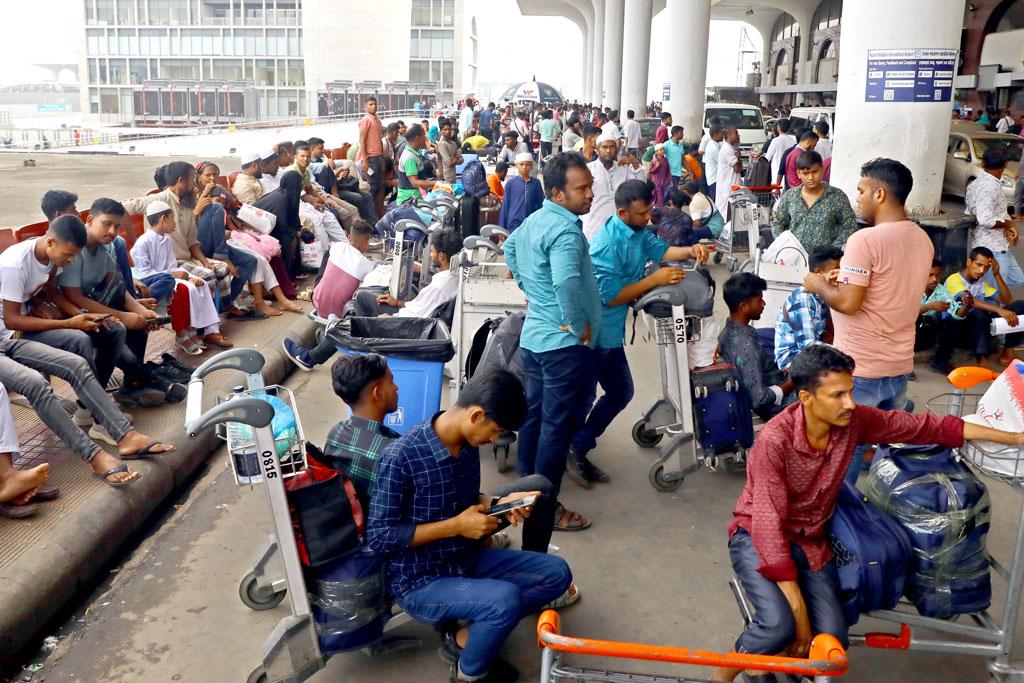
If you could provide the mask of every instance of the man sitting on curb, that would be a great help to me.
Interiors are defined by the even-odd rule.
[[[955,345],[959,339],[946,339],[943,330],[947,326],[946,317],[954,317],[961,322],[971,310],[972,298],[969,292],[963,291],[956,297],[952,296],[940,278],[945,264],[939,259],[933,259],[932,266],[922,299],[916,326],[915,345],[915,352],[933,349],[940,342],[948,347],[948,355],[937,352],[930,361],[931,367],[941,374],[948,375],[952,368],[949,362]]]
[[[391,592],[400,606],[414,618],[447,630],[442,655],[452,663],[451,681],[485,681],[489,683],[509,683],[518,679],[518,670],[497,657],[498,650],[521,619],[568,592],[573,578],[564,559],[546,554],[554,503],[550,483],[538,474],[518,480],[493,495],[480,493],[479,446],[491,443],[504,430],[518,430],[526,416],[527,404],[521,383],[507,371],[477,374],[461,391],[455,406],[413,429],[384,450],[378,466],[378,480],[372,492],[366,537],[371,548],[387,556]],[[492,505],[519,500],[537,495],[533,508],[518,508],[504,515],[513,525],[525,520],[522,551],[487,549],[480,541],[499,529],[499,518],[484,513]],[[470,624],[458,629],[459,620]],[[548,530],[534,528],[547,523]],[[544,515],[541,506],[550,506]]]
[[[955,416],[915,415],[899,410],[884,410],[855,404],[853,397],[854,360],[831,346],[816,344],[804,349],[794,360],[790,371],[800,399],[764,425],[749,455],[746,485],[736,505],[730,530],[729,551],[733,569],[755,611],[754,620],[736,640],[735,650],[742,653],[806,657],[812,636],[826,632],[848,646],[847,626],[837,597],[838,585],[835,568],[830,562],[829,521],[858,443],[940,444],[955,449],[968,440],[982,440],[1024,446],[1024,433],[1010,433],[964,422]],[[711,680],[732,681],[741,671],[718,668]],[[775,681],[774,676],[748,677],[748,681]]]
[[[14,468],[12,459],[14,454],[21,451],[20,445],[13,419],[6,389],[0,383],[0,516],[15,519],[29,517],[38,510],[37,502],[52,500],[59,495],[59,490],[52,486],[44,486],[49,476],[49,464],[45,462],[34,467],[25,469]]]

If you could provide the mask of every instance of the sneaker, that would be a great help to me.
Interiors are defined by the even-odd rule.
[[[602,470],[588,459],[584,457],[580,459],[581,472],[589,481],[597,483],[608,483],[610,479],[609,475]]]
[[[519,671],[513,666],[500,658],[496,658],[492,663],[487,675],[482,678],[476,679],[476,683],[514,683],[519,680]],[[450,670],[450,683],[462,683],[463,679],[458,678],[458,665],[456,661],[452,666]]]
[[[148,408],[157,407],[163,405],[167,402],[166,397],[164,392],[152,387],[144,387],[134,388],[124,387],[113,394],[113,398],[121,405],[136,408]]]
[[[549,609],[556,610],[564,608],[576,603],[581,598],[581,590],[573,583],[568,590],[561,596],[543,606],[540,610],[547,610]]]
[[[185,386],[181,384],[156,375],[151,375],[147,386],[133,386],[132,388],[144,389],[145,388],[153,389],[162,393],[166,403],[174,404],[183,401],[187,396],[187,390]]]
[[[162,365],[165,367],[170,367],[187,374],[190,378],[196,369],[195,367],[179,361],[174,355],[164,352],[161,357]]]
[[[78,407],[72,417],[73,421],[76,426],[84,428],[92,425],[94,421],[91,412],[86,408],[82,407]]]
[[[500,550],[509,548],[512,542],[510,537],[507,532],[502,531],[494,534],[490,537],[491,543],[490,548]]]
[[[593,485],[590,479],[585,476],[584,472],[585,464],[585,460],[578,454],[574,448],[570,447],[566,461],[566,470],[571,480],[582,488],[591,489]]]
[[[315,367],[308,359],[308,351],[294,340],[285,337],[282,341],[282,345],[285,355],[301,370],[305,372],[311,372]]]
[[[443,660],[455,667],[464,649],[457,644],[456,633],[458,629],[457,623],[454,627],[445,627],[441,632],[442,642],[439,650],[439,654]]]
[[[191,373],[185,371],[163,363],[163,365],[148,361],[145,365],[147,371],[153,376],[159,377],[165,380],[182,384],[187,384],[191,378]]]

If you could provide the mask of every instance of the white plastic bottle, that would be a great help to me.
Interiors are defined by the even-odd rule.
[[[235,422],[226,422],[227,438],[227,447],[232,458],[236,479],[239,484],[246,484],[253,485],[262,483],[263,479],[259,460],[254,431],[251,426]],[[244,395],[244,387],[237,385],[227,400],[234,399]]]

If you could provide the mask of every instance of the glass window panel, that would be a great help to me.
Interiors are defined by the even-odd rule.
[[[414,58],[418,57],[418,36],[416,31],[412,31],[410,35],[410,57]]]
[[[87,51],[89,55],[94,55],[99,53],[99,38],[94,35],[87,35]]]
[[[115,25],[115,13],[114,0],[96,0],[96,19],[97,23]]]
[[[447,26],[454,26],[454,0],[443,0],[444,4],[443,17],[442,25]],[[441,0],[434,0],[439,1]]]
[[[110,31],[107,37],[107,54],[111,54],[114,55],[118,54],[118,49],[117,40],[114,32]]]
[[[147,66],[146,60],[134,59],[129,61],[129,66],[130,84],[138,84],[148,79]]]
[[[160,55],[170,55],[170,41],[169,36],[165,34],[160,37]]]
[[[441,57],[445,59],[453,59],[453,53],[454,39],[453,35],[450,34],[442,39],[442,45],[443,49]]]
[[[260,55],[267,55],[267,49],[265,37],[261,34],[255,37],[255,54]]]
[[[126,60],[111,60],[109,67],[110,81],[111,85],[123,85],[127,84],[126,69]]]
[[[94,59],[90,59],[88,62],[88,73],[89,83],[95,84],[98,83],[99,78],[99,74],[98,61],[100,60]]]
[[[138,38],[134,31],[130,34],[128,38],[129,46],[129,50],[128,54],[131,55],[139,54],[139,44]]]
[[[207,55],[211,55],[215,54],[214,39],[214,35],[209,34],[202,37],[202,54]]]
[[[443,62],[442,75],[442,88],[448,89],[453,87],[453,73],[454,69],[453,62]]]
[[[431,58],[436,59],[441,59],[443,51],[441,32],[435,31],[431,43]]]
[[[117,0],[117,16],[119,25],[128,25],[137,23],[137,20],[134,0]]]

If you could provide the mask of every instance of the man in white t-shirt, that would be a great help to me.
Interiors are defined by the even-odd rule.
[[[625,148],[624,155],[638,157],[639,153],[639,144],[641,132],[640,124],[635,119],[635,112],[632,110],[626,110],[627,121],[622,125],[622,134],[625,140]]]
[[[92,365],[82,356],[36,341],[25,339],[23,334],[48,329],[91,331],[99,327],[104,314],[78,312],[59,294],[53,295],[54,277],[80,253],[87,240],[86,228],[78,216],[61,216],[50,224],[48,232],[43,237],[11,246],[0,255],[0,294],[3,316],[0,322],[0,384],[25,396],[41,420],[77,455],[90,465],[94,472],[112,486],[120,486],[139,478],[141,474],[130,469],[121,459],[155,456],[174,450],[173,446],[163,444],[135,430],[97,380]],[[118,455],[109,454],[92,441],[57,401],[51,385],[40,373],[55,375],[71,384],[81,407],[96,421],[88,435],[117,445]],[[51,310],[60,320],[46,320],[30,313],[30,308]],[[48,293],[46,305],[37,295],[44,291]],[[22,331],[22,338],[16,338],[12,328]]]
[[[356,292],[355,300],[357,315],[365,317],[393,315],[395,317],[413,317],[424,318],[431,317],[438,307],[454,299],[458,291],[458,280],[457,273],[450,270],[451,258],[462,250],[462,240],[454,230],[444,230],[437,235],[431,249],[431,259],[436,268],[429,284],[421,290],[411,301],[405,302],[396,299],[389,294],[376,295],[370,290],[361,290]]]
[[[771,177],[773,183],[777,183],[784,171],[781,165],[782,160],[786,152],[791,148],[797,144],[796,137],[789,133],[791,123],[789,119],[785,118],[781,118],[776,123],[775,129],[776,135],[772,140],[765,155],[771,166]]]
[[[1008,133],[1010,128],[1014,125],[1014,120],[1009,110],[1004,110],[1001,117],[997,122],[995,128],[997,133]]]
[[[709,139],[707,144],[703,153],[703,160],[706,183],[708,188],[707,195],[713,199],[716,195],[718,171],[718,159],[722,141],[724,140],[724,132],[719,124],[711,124],[709,131]]]
[[[728,216],[728,206],[729,196],[732,191],[732,187],[741,183],[741,176],[742,164],[739,154],[740,135],[735,127],[728,127],[725,133],[725,138],[718,153],[718,163],[715,202],[719,212],[724,216]]]
[[[613,138],[618,141],[622,136],[622,132],[618,124],[619,118],[619,113],[616,111],[612,111],[607,115],[607,119],[601,126],[602,134],[611,136]]]

